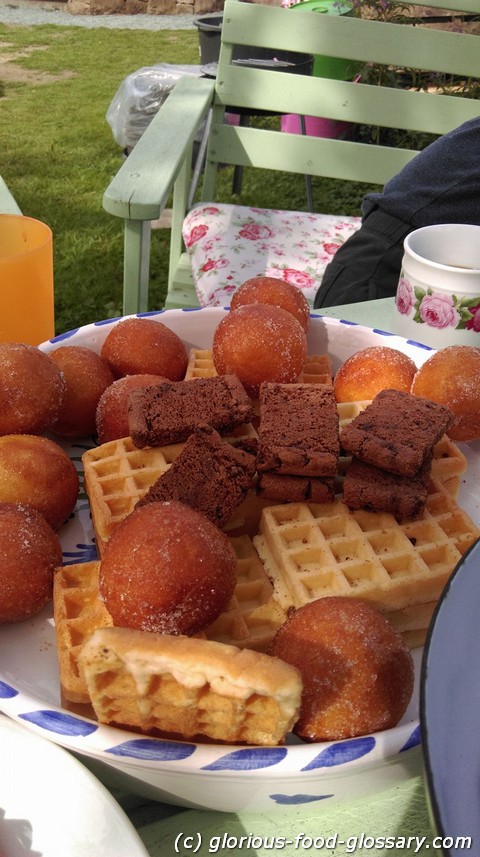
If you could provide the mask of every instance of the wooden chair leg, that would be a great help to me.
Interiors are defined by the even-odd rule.
[[[151,225],[150,221],[142,221],[126,220],[125,224],[124,243],[124,271],[123,294],[123,314],[131,314],[148,311],[149,274],[150,254]]]

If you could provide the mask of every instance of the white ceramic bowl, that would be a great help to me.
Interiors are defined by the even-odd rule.
[[[237,747],[154,739],[99,724],[64,710],[61,705],[51,605],[31,621],[0,627],[0,710],[55,742],[74,751],[108,784],[127,788],[139,794],[178,805],[227,811],[318,811],[319,805],[348,800],[384,789],[421,772],[418,678],[422,649],[416,649],[417,679],[412,701],[401,723],[394,729],[354,739],[318,744],[304,744],[292,738],[284,747]],[[405,351],[419,365],[431,354],[429,350],[391,335],[313,314],[309,326],[309,353],[330,353],[335,370],[353,352],[371,345],[386,345]],[[227,310],[226,309],[176,310],[150,314],[176,331],[189,347],[211,348],[213,332]],[[87,499],[82,487],[75,514],[61,532],[65,563],[84,561],[96,557]],[[98,351],[116,319],[77,329],[42,346],[46,351],[67,344],[88,346]],[[462,489],[462,505],[479,522],[478,452],[467,450],[470,460],[468,475]],[[95,440],[88,438],[67,447],[81,474],[81,455]]]

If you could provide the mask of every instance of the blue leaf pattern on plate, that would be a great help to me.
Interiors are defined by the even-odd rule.
[[[277,764],[283,760],[287,753],[286,748],[261,748],[259,749],[243,749],[234,751],[223,756],[210,764],[203,767],[202,770],[253,770],[272,766]]]
[[[421,728],[419,724],[413,731],[403,746],[401,747],[400,752],[403,752],[414,747],[418,746],[421,742]]]
[[[333,794],[317,795],[297,794],[292,796],[281,794],[273,794],[269,796],[274,802],[280,805],[296,805],[309,803],[330,798],[334,796]]]
[[[92,543],[93,544],[76,544],[77,551],[64,551],[63,554],[64,565],[69,565],[94,561],[98,559],[98,554],[96,544]]]
[[[148,739],[134,739],[115,746],[110,748],[106,752],[118,756],[128,756],[143,760],[164,761],[180,761],[187,758],[193,754],[196,749],[196,745],[177,742],[164,741]]]
[[[98,728],[97,724],[91,723],[61,712],[53,710],[38,710],[18,715],[23,719],[35,725],[54,733],[67,736],[76,737],[85,737],[95,732]]]
[[[49,340],[51,343],[55,343],[63,341],[70,338],[76,333],[77,333],[80,328],[79,329],[78,327],[71,330],[65,332],[56,336]]]
[[[14,688],[6,683],[0,680],[0,698],[8,699],[14,697],[18,695],[18,691]]]
[[[332,745],[324,750],[305,766],[302,770],[310,770],[322,767],[332,767],[344,764],[360,758],[372,751],[375,746],[375,740],[372,735],[363,737],[351,739]]]
[[[96,326],[103,326],[112,324],[119,321],[124,317],[120,316],[118,317],[112,318],[99,321],[93,323],[95,327]]]

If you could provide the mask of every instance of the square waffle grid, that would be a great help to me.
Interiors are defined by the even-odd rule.
[[[57,568],[54,579],[54,613],[62,695],[69,703],[90,703],[88,691],[80,672],[78,660],[80,651],[91,634],[98,628],[113,626],[113,621],[104,603],[99,596],[99,560]],[[265,652],[278,628],[286,620],[286,614],[273,598],[273,587],[266,574],[250,538],[243,536],[230,539],[237,556],[237,583],[231,600],[225,611],[197,637],[207,640]]]
[[[55,572],[53,597],[54,615],[62,697],[68,702],[88,704],[90,700],[85,683],[80,673],[78,661],[79,652],[92,632],[98,628],[113,626],[113,621],[104,603],[99,597],[99,561],[93,561],[58,568]]]
[[[109,442],[89,450],[82,456],[86,491],[89,498],[93,525],[96,536],[98,552],[102,553],[104,545],[118,524],[134,509],[136,504],[154,483],[170,466],[181,453],[185,443],[173,444],[161,447],[137,448],[129,436],[121,439]],[[250,423],[236,428],[226,440],[236,443],[243,440],[250,441],[258,437]]]
[[[263,509],[259,535],[254,538],[254,544],[274,585],[275,595],[283,609],[296,608],[317,598],[332,595],[341,595],[364,599],[384,613],[436,601],[455,566],[463,554],[480,535],[480,531],[440,483],[432,479],[425,510],[420,519],[398,522],[389,514],[368,512],[363,510],[352,512],[339,500],[332,504],[289,504]]]

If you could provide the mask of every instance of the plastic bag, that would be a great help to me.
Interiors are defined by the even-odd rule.
[[[202,74],[201,67],[192,65],[172,65],[163,63],[153,66],[140,68],[125,78],[118,89],[109,106],[106,115],[106,119],[112,130],[116,143],[124,149],[129,149],[133,148],[180,78],[186,75],[198,77]]]

